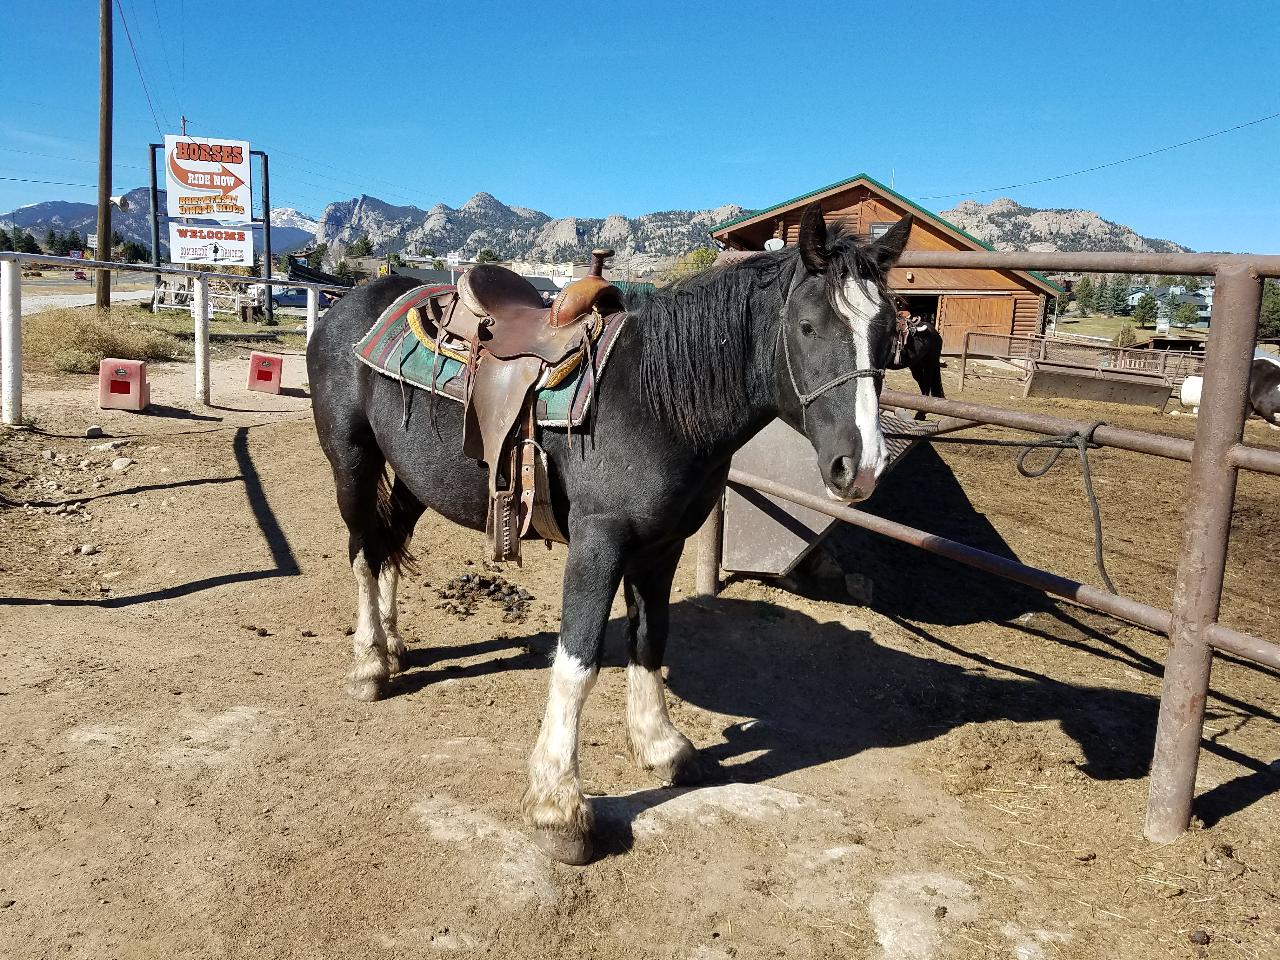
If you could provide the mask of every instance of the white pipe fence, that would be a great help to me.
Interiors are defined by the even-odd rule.
[[[0,251],[0,414],[2,424],[14,426],[22,423],[22,263],[32,263],[84,269],[194,277],[193,332],[195,343],[195,390],[198,401],[205,406],[210,403],[209,350],[209,281],[214,279],[247,285],[261,284],[271,287],[303,288],[307,291],[306,334],[309,341],[319,315],[320,292],[326,290],[344,291],[349,288],[277,278],[249,277],[231,274],[204,272],[177,267],[148,264],[130,264]]]

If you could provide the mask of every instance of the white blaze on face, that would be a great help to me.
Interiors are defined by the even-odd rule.
[[[858,465],[856,486],[867,496],[871,492],[887,461],[887,453],[879,419],[879,401],[874,377],[864,376],[855,379],[855,417],[861,443],[861,459]],[[857,369],[870,369],[875,365],[871,356],[870,329],[882,306],[882,301],[874,284],[862,282],[851,276],[837,292],[836,301],[842,315],[852,330]]]

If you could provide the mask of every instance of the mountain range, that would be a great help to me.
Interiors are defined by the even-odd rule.
[[[1008,198],[999,198],[985,204],[965,199],[953,209],[941,212],[940,216],[998,250],[1125,252],[1186,252],[1190,249],[1168,240],[1143,237],[1128,227],[1104,219],[1094,211],[1074,209],[1044,209],[1025,207]]]
[[[368,235],[376,254],[395,252],[445,255],[453,251],[468,259],[487,247],[504,258],[552,262],[587,259],[591,248],[606,247],[616,250],[615,266],[636,273],[644,273],[675,256],[710,244],[708,230],[715,224],[741,214],[743,208],[733,205],[698,211],[662,211],[631,218],[615,214],[602,218],[555,217],[524,207],[506,205],[488,193],[480,192],[456,209],[440,202],[426,210],[413,206],[395,206],[367,195],[328,205],[320,219],[315,237],[330,246],[331,260],[362,236]]]
[[[593,247],[608,247],[617,251],[614,267],[640,276],[667,267],[673,258],[699,247],[710,247],[709,227],[748,211],[734,204],[696,211],[662,211],[630,218],[615,214],[603,218],[553,217],[534,209],[505,204],[483,191],[456,209],[440,202],[426,210],[413,205],[397,206],[367,195],[328,204],[318,220],[289,207],[272,210],[273,252],[294,252],[316,241],[328,243],[327,265],[332,268],[354,242],[367,234],[375,253],[475,256],[487,247],[503,258],[545,262],[584,261]],[[940,216],[999,250],[1071,250],[1175,252],[1189,249],[1171,241],[1144,237],[1089,210],[1041,209],[1023,206],[1005,197],[984,204],[967,199]],[[97,218],[94,204],[55,200],[26,206],[0,217],[0,223],[15,222],[41,239],[48,229],[93,231]],[[128,210],[113,212],[112,225],[123,236],[149,245],[148,190],[140,187],[126,194]]]

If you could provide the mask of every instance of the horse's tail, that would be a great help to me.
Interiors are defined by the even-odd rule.
[[[398,572],[415,572],[415,559],[409,549],[409,544],[415,523],[422,509],[403,482],[393,481],[385,467],[379,477],[376,498],[377,521],[383,536],[382,551],[386,562],[391,564]]]

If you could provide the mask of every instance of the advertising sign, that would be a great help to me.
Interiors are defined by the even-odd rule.
[[[190,263],[223,266],[253,266],[253,238],[251,229],[229,228],[169,223],[170,260],[175,263]]]
[[[166,211],[167,217],[209,219],[230,225],[250,223],[251,219],[250,145],[247,141],[167,135],[165,141]]]

